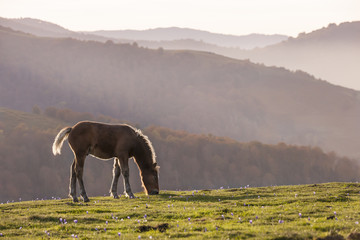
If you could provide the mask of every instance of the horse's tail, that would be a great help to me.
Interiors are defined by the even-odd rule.
[[[66,127],[61,130],[60,131],[55,138],[52,148],[52,150],[54,155],[61,154],[61,150],[63,143],[67,138],[72,129],[71,127]]]

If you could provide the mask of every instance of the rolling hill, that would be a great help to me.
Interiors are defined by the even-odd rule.
[[[276,35],[252,34],[241,36],[218,34],[205,31],[175,27],[168,28],[160,28],[145,30],[117,30],[111,31],[101,30],[103,31],[86,32],[91,34],[118,39],[126,39],[136,41],[145,45],[148,44],[144,41],[157,42],[169,42],[189,39],[222,47],[229,47],[245,49],[251,49],[257,47],[262,47],[278,43],[287,39],[289,37],[282,35]]]
[[[242,58],[247,58],[254,62],[258,62],[270,65],[280,66],[294,70],[299,69],[314,75],[319,78],[324,79],[334,84],[344,86],[355,89],[360,90],[360,76],[359,72],[360,52],[360,21],[356,22],[348,22],[337,25],[332,23],[327,27],[308,33],[301,33],[297,38],[293,38],[278,44],[255,50],[241,53],[235,53],[231,57]]]
[[[192,134],[184,131],[177,131],[162,127],[153,126],[142,129],[152,142],[157,156],[157,161],[160,166],[160,189],[201,189],[226,187],[253,186],[262,186],[327,182],[332,181],[359,181],[360,166],[355,161],[340,157],[333,153],[326,154],[319,148],[281,144],[269,145],[258,142],[241,143],[231,139],[217,136]],[[69,183],[69,168],[73,159],[73,155],[66,142],[61,155],[54,157],[51,148],[54,138],[60,129],[85,119],[96,121],[115,123],[124,122],[107,116],[72,111],[68,109],[47,108],[40,114],[37,110],[32,114],[0,107],[0,202],[19,199],[28,200],[39,198],[48,198],[55,196],[66,197]],[[84,171],[84,181],[89,196],[108,195],[108,190],[111,182],[113,161],[103,161],[95,159],[89,156],[86,161]],[[141,184],[136,164],[131,159],[130,164],[130,182],[134,192],[141,191]],[[120,179],[119,188],[119,193],[122,193],[122,183]]]
[[[212,52],[221,55],[238,59],[249,59],[254,62],[261,63],[271,66],[283,67],[293,70],[300,70],[337,85],[360,90],[358,65],[360,53],[360,22],[348,22],[337,25],[332,24],[309,33],[299,33],[298,37],[294,38],[281,35],[272,35],[252,34],[244,36],[237,36],[211,33],[192,29],[178,28],[159,28],[140,31],[130,30],[124,30],[84,32],[72,32],[57,25],[39,20],[26,18],[22,19],[10,19],[0,18],[0,24],[7,27],[40,36],[57,37],[70,37],[82,40],[94,40],[104,42],[108,40],[119,43],[131,43],[135,42],[140,46],[156,49],[161,48],[175,50],[192,50]]]
[[[53,37],[70,37],[82,40],[94,40],[104,42],[108,40],[121,43],[128,43],[137,42],[139,45],[149,47],[163,47],[164,43],[166,45],[184,49],[182,45],[182,40],[191,40],[202,44],[214,47],[234,47],[244,49],[251,49],[257,47],[262,47],[280,42],[287,39],[289,37],[282,35],[277,35],[251,34],[243,36],[227,35],[192,29],[175,27],[144,30],[122,30],[108,31],[102,30],[90,32],[74,32],[52,23],[36,19],[26,18],[14,19],[0,18],[0,25],[20,31],[38,36]]]
[[[349,183],[332,183],[330,184],[320,184],[257,188],[244,188],[182,191],[164,191],[159,195],[147,197],[143,194],[137,194],[138,198],[129,200],[124,197],[113,199],[109,197],[92,197],[89,203],[72,203],[67,199],[59,199],[11,202],[0,204],[0,237],[7,239],[76,239],[187,239],[191,240],[208,239],[287,239],[298,240],[303,239],[324,240],[357,240],[360,236],[358,231],[359,217],[359,184]]]
[[[213,44],[209,41],[200,41],[202,38],[197,38],[178,40],[155,42],[157,41],[137,41],[139,45],[155,49],[161,47],[165,49],[184,49],[206,51],[238,59],[248,59],[253,62],[265,64],[271,66],[285,67],[287,69],[304,71],[318,78],[329,81],[333,84],[343,86],[354,89],[360,90],[360,76],[359,72],[360,52],[360,22],[348,22],[337,25],[335,24],[330,24],[326,27],[314,31],[309,33],[301,33],[295,38],[290,37],[266,46],[260,44],[254,49],[245,50],[245,47],[230,45]]]
[[[357,144],[360,128],[358,124],[360,116],[360,101],[359,92],[329,84],[300,71],[292,72],[282,68],[268,67],[246,61],[232,59],[210,53],[190,51],[171,51],[144,49],[136,45],[105,43],[67,39],[41,38],[4,28],[0,28],[0,50],[2,54],[0,61],[0,101],[2,106],[16,109],[30,111],[35,104],[43,108],[50,106],[66,107],[76,110],[103,114],[140,124],[140,126],[157,125],[197,133],[210,133],[220,136],[227,136],[240,141],[258,141],[275,144],[281,142],[292,144],[319,146],[326,151],[335,151],[342,155],[359,158],[360,154]]]
[[[315,30],[309,33],[301,33],[295,38],[275,35],[266,37],[254,34],[237,38],[233,38],[227,39],[226,36],[208,37],[203,32],[190,34],[187,29],[156,29],[145,31],[100,31],[92,33],[103,36],[117,38],[121,37],[135,39],[140,46],[152,48],[176,49],[179,50],[184,49],[206,51],[238,59],[248,59],[254,62],[261,63],[271,66],[283,67],[293,70],[301,70],[334,84],[360,90],[360,76],[359,72],[360,52],[360,22],[347,22],[338,25],[334,24],[330,24],[326,27]],[[183,36],[180,39],[175,37],[176,36]],[[235,44],[236,40],[240,44]],[[169,35],[165,35],[166,31]]]
[[[62,27],[56,24],[44,21],[38,19],[26,18],[12,19],[4,18],[0,17],[0,26],[6,27],[15,30],[20,31],[42,37],[66,38],[72,38],[82,40],[90,40],[104,42],[108,40],[113,40],[110,38],[106,38],[96,35],[80,33],[69,30]]]

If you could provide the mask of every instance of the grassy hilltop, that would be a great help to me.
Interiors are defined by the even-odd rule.
[[[232,189],[180,191],[162,191],[160,195],[148,197],[141,193],[136,194],[137,199],[127,199],[123,197],[117,200],[106,197],[90,197],[90,203],[72,203],[70,199],[46,200],[37,200],[24,202],[4,203],[0,205],[0,238],[11,239],[59,239],[63,238],[96,239],[212,239],[319,239],[331,235],[337,235],[338,239],[342,239],[339,235],[349,239],[360,239],[355,238],[359,230],[360,212],[360,185],[353,183],[330,183],[324,184],[271,187]]]

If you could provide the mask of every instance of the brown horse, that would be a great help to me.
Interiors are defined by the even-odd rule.
[[[72,127],[65,127],[58,133],[54,141],[52,148],[54,155],[61,153],[63,142],[67,139],[70,146],[74,154],[74,160],[70,169],[70,176],[69,195],[76,203],[78,200],[76,194],[76,180],[78,180],[80,189],[80,194],[85,202],[89,202],[83,183],[83,169],[86,156],[89,154],[103,160],[108,160],[114,157],[113,178],[110,193],[114,198],[118,198],[117,189],[117,185],[120,174],[120,170],[123,175],[124,187],[124,192],[129,198],[134,198],[129,182],[129,172],[128,159],[133,157],[140,170],[141,181],[145,190],[146,194],[159,194],[158,175],[158,171],[159,167],[156,162],[154,150],[150,141],[141,131],[125,124],[119,125],[113,125],[87,121],[78,123]]]

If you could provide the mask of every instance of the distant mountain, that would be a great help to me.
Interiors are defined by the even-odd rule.
[[[7,26],[13,29],[18,30],[40,36],[55,37],[69,37],[81,40],[92,40],[104,42],[110,40],[116,43],[131,43],[136,42],[140,46],[157,49],[157,48],[180,50],[184,49],[210,52],[238,59],[246,59],[271,66],[284,67],[293,70],[302,70],[322,79],[329,81],[334,84],[360,90],[360,72],[358,71],[360,59],[360,36],[360,22],[343,23],[339,25],[333,24],[310,33],[300,33],[297,38],[291,38],[275,35],[265,36],[253,34],[246,36],[236,36],[217,34],[190,29],[174,28],[162,28],[139,31],[128,30],[120,31],[98,31],[93,34],[73,32],[65,29],[57,25],[33,19],[8,19],[0,18],[0,25]]]
[[[294,43],[298,44],[302,43],[304,44],[317,43],[317,44],[328,43],[332,44],[337,42],[342,44],[345,43],[352,44],[359,43],[360,37],[360,21],[355,21],[353,22],[348,22],[342,23],[338,25],[333,23],[327,26],[309,33],[300,33],[296,39],[290,38],[288,42],[282,43],[285,45],[294,44]]]
[[[110,39],[95,35],[87,34],[80,33],[68,30],[58,25],[44,21],[36,19],[29,18],[9,19],[0,17],[0,26],[8,27],[14,30],[21,31],[25,33],[29,33],[38,36],[44,37],[65,38],[72,38],[82,40],[91,40],[105,42]]]
[[[60,36],[58,37],[65,36],[69,36],[74,33],[73,32],[62,27],[58,25],[40,20],[36,19],[26,18],[12,19],[0,18],[0,25],[14,29],[20,31],[33,34],[39,36],[53,37]]]
[[[141,31],[133,30],[101,31],[87,32],[74,32],[55,24],[36,19],[26,18],[12,19],[0,18],[0,25],[5,27],[39,36],[50,37],[69,37],[81,40],[94,40],[104,42],[108,40],[111,40],[115,42],[128,43],[137,42],[141,45],[147,47],[155,46],[156,48],[164,46],[158,46],[164,43],[170,42],[170,44],[176,48],[183,48],[175,43],[184,40],[191,40],[206,44],[216,45],[220,47],[234,47],[244,49],[251,49],[257,47],[262,47],[280,42],[287,39],[289,37],[282,35],[274,35],[252,34],[244,36],[226,35],[191,29],[174,27],[170,28],[161,28],[145,30]]]
[[[177,49],[186,49],[213,52],[221,55],[239,59],[248,59],[254,62],[265,64],[269,66],[274,66],[283,67],[293,70],[301,70],[309,73],[318,78],[329,81],[334,84],[360,90],[360,73],[359,69],[360,55],[360,22],[349,22],[351,23],[331,24],[327,27],[308,33],[301,33],[295,38],[290,38],[276,44],[267,46],[263,48],[258,48],[249,50],[245,50],[234,47],[223,47],[205,42],[190,39],[169,41],[137,41],[139,45],[152,48]]]
[[[219,51],[218,53],[228,56],[240,59],[249,59],[252,61],[272,66],[279,66],[294,70],[300,69],[334,84],[344,86],[355,89],[360,90],[360,21],[356,22],[348,22],[337,25],[331,24],[327,27],[308,33],[302,33],[296,38],[290,38],[286,41],[274,45],[259,49],[255,49],[250,51],[230,51],[226,53]]]
[[[221,55],[239,59],[248,59],[255,62],[273,66],[283,67],[293,70],[301,70],[309,73],[318,78],[329,81],[334,84],[360,90],[360,73],[359,69],[360,55],[360,22],[349,22],[351,23],[331,24],[327,27],[308,33],[301,33],[295,38],[283,39],[272,36],[268,36],[269,38],[274,37],[272,42],[267,42],[263,44],[257,42],[256,37],[260,39],[267,39],[260,36],[252,35],[239,37],[222,35],[212,35],[206,32],[175,28],[165,29],[156,29],[145,31],[100,31],[94,33],[105,36],[117,38],[120,37],[137,39],[136,42],[141,46],[157,49],[157,48],[172,49],[186,49],[213,52]],[[168,30],[169,35],[164,34]],[[232,44],[238,41],[238,45]],[[214,39],[221,39],[219,42]]]
[[[159,42],[191,39],[223,47],[234,47],[244,49],[251,49],[257,47],[262,47],[278,43],[287,39],[287,36],[275,34],[273,35],[255,34],[251,34],[243,36],[228,35],[213,33],[206,31],[197,30],[185,28],[172,27],[170,28],[160,28],[145,30],[131,30],[101,31],[89,32],[89,33],[112,38],[123,39],[128,39],[138,41],[155,41]]]
[[[35,104],[43,108],[50,106],[66,107],[77,110],[108,115],[145,126],[154,125],[186,130],[195,133],[209,133],[219,136],[227,136],[240,141],[251,141],[255,140],[267,143],[285,142],[291,144],[319,146],[326,151],[333,150],[345,156],[360,157],[358,138],[360,134],[360,93],[353,90],[335,86],[315,78],[301,71],[293,72],[281,68],[267,67],[247,61],[232,59],[210,53],[191,51],[173,51],[145,49],[133,44],[115,44],[111,42],[103,43],[91,41],[80,41],[72,39],[57,39],[36,37],[1,27],[0,32],[0,104],[5,107],[30,111]]]

